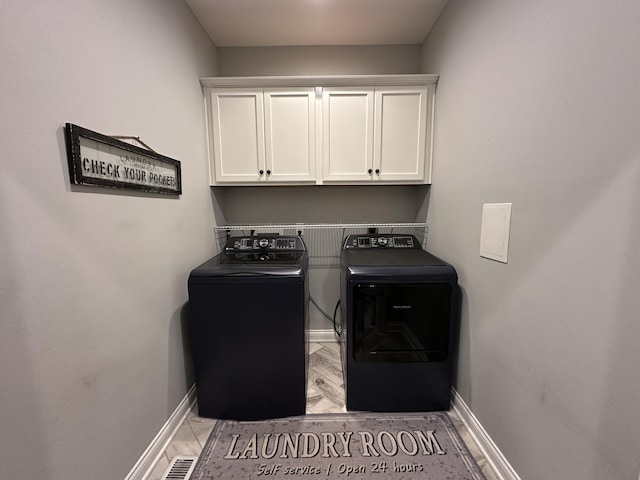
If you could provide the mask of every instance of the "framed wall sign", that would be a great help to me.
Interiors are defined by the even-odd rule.
[[[182,193],[180,162],[147,149],[68,123],[64,126],[71,184],[100,186],[157,193],[178,195]]]

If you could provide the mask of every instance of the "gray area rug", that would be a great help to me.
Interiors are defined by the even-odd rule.
[[[384,413],[320,414],[265,421],[245,422],[218,420],[199,458],[190,480],[226,479],[321,479],[353,479],[406,480],[411,479],[450,480],[486,480],[446,413],[437,412],[424,414]]]

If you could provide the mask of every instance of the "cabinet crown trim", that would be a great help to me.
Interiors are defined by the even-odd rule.
[[[373,86],[424,85],[438,84],[439,74],[408,74],[406,75],[355,75],[325,76],[262,76],[240,77],[200,77],[201,87],[321,87]]]

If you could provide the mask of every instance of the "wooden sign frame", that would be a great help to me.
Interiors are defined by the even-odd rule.
[[[65,124],[65,134],[70,180],[72,184],[98,186],[154,193],[177,195],[182,194],[181,169],[180,161],[164,156],[150,150],[142,148],[70,123]]]

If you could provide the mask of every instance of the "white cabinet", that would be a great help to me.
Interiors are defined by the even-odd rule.
[[[397,75],[389,76],[283,77],[226,77],[201,79],[207,101],[212,185],[355,184],[422,184],[431,182],[431,164],[434,103],[437,75]]]
[[[328,88],[323,90],[323,181],[334,183],[352,182],[428,183],[430,143],[426,141],[430,137],[431,121],[431,97],[427,86],[409,87],[387,87],[363,89],[345,88]]]
[[[316,175],[316,95],[314,89],[306,88],[264,90],[265,122],[265,163],[266,177],[267,181],[286,182],[306,182],[315,181]]]
[[[260,181],[265,175],[263,95],[261,91],[246,89],[225,89],[208,91],[210,123],[210,145],[213,161],[211,176],[212,184],[221,183],[239,183]]]
[[[323,121],[322,138],[322,154],[323,180],[338,181],[368,181],[371,177],[374,141],[374,92],[373,88],[324,88],[322,95],[322,117]]]
[[[316,129],[315,90],[311,88],[269,89],[225,89],[212,89],[207,92],[210,132],[210,147],[213,159],[211,177],[212,185],[223,184],[250,184],[262,182],[314,182],[316,175]]]
[[[375,93],[374,152],[373,166],[374,172],[374,180],[395,182],[400,181],[415,181],[427,184],[430,180],[430,154],[430,142],[427,144],[431,127],[430,106],[430,96],[427,87],[409,88],[404,87],[376,89]]]

